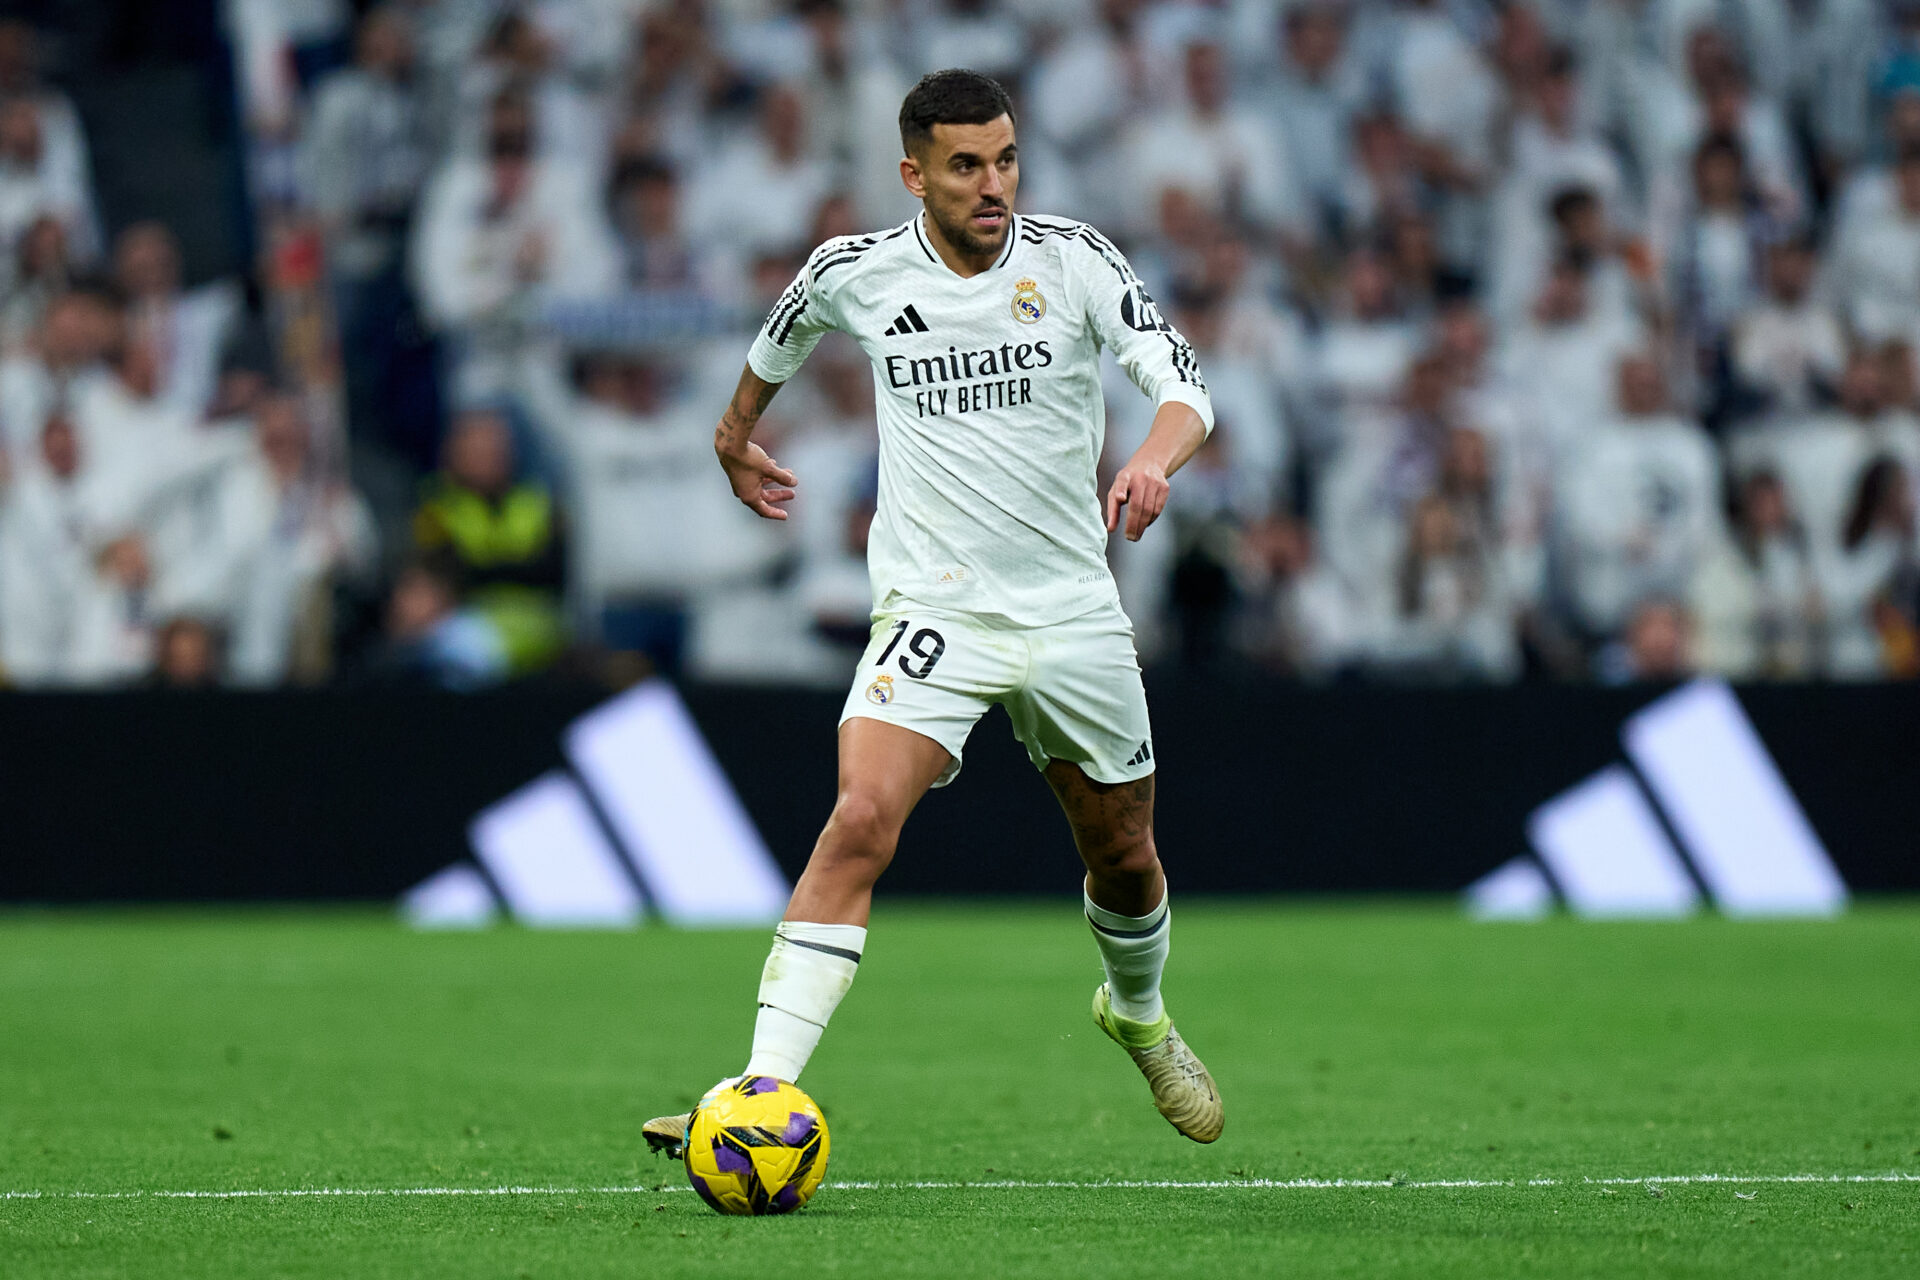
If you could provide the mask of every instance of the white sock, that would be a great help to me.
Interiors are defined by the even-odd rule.
[[[1144,917],[1129,917],[1101,908],[1083,893],[1085,912],[1106,970],[1112,1011],[1128,1021],[1152,1023],[1160,1020],[1164,1011],[1159,986],[1170,948],[1170,919],[1167,896]]]
[[[867,930],[861,926],[796,922],[779,923],[759,987],[759,1006],[751,1055],[745,1071],[746,1076],[769,1076],[795,1083],[816,1047],[833,1012],[850,987],[865,945]]]

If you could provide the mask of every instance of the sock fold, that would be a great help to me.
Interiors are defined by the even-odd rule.
[[[791,1082],[797,1081],[834,1011],[853,981],[866,941],[866,929],[860,926],[783,921],[778,927],[762,975],[752,1052],[745,1075],[768,1075]]]
[[[1131,1022],[1155,1023],[1165,1014],[1159,984],[1170,949],[1170,913],[1166,895],[1154,909],[1142,917],[1124,916],[1101,907],[1083,894],[1085,913],[1106,971],[1112,1012]]]

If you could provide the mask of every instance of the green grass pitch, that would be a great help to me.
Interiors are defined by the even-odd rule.
[[[1224,1140],[1209,1148],[1185,1142],[1157,1117],[1132,1066],[1089,1022],[1098,963],[1075,904],[881,906],[861,974],[805,1080],[832,1125],[829,1185],[793,1218],[721,1219],[637,1140],[644,1117],[684,1106],[744,1059],[764,932],[540,934],[515,929],[423,936],[368,912],[6,913],[0,921],[0,1277],[180,1277],[1015,1276],[1920,1276],[1920,907],[1871,904],[1834,923],[1476,925],[1439,905],[1316,906],[1178,901],[1168,996],[1180,1026],[1215,1071],[1229,1108]],[[515,1194],[166,1197],[164,1191],[506,1189]],[[1708,1175],[1873,1177],[1874,1181],[1681,1181]],[[1260,1185],[1342,1177],[1371,1186]]]

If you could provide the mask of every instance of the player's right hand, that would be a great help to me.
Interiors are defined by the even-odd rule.
[[[766,519],[786,520],[789,514],[780,505],[794,498],[797,479],[792,472],[781,467],[756,443],[748,442],[744,454],[717,453],[737,498],[758,515]]]

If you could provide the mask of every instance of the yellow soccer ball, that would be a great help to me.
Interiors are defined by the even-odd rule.
[[[730,1215],[785,1214],[801,1208],[819,1187],[827,1165],[829,1148],[828,1128],[816,1103],[797,1086],[766,1076],[725,1079],[708,1091],[693,1112],[683,1159],[690,1183],[712,1209]]]

